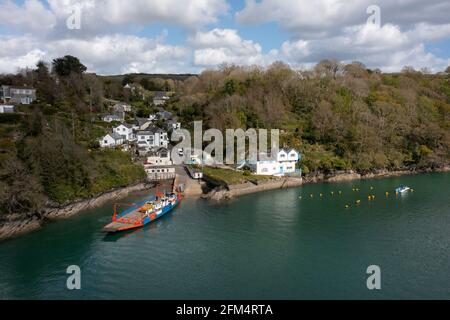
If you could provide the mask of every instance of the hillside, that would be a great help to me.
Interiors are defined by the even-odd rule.
[[[450,131],[450,73],[436,75],[424,74],[408,68],[397,74],[383,74],[379,71],[368,70],[360,63],[345,65],[332,61],[323,61],[310,71],[296,71],[281,63],[274,64],[267,69],[227,67],[214,71],[205,71],[198,77],[191,77],[180,86],[179,99],[170,106],[186,123],[203,118],[207,126],[223,130],[227,128],[271,128],[282,129],[282,145],[299,148],[303,155],[302,165],[304,172],[352,169],[363,171],[379,169],[397,169],[406,167],[438,167],[449,163]]]
[[[0,84],[32,86],[37,89],[38,100],[30,106],[20,106],[20,114],[0,115],[0,213],[35,213],[48,203],[64,203],[138,181],[145,176],[143,169],[132,163],[130,154],[115,150],[101,151],[96,140],[107,131],[108,125],[99,121],[101,115],[108,111],[107,98],[130,103],[136,116],[142,117],[154,111],[151,102],[151,90],[164,90],[174,92],[172,99],[166,108],[178,115],[184,127],[189,128],[194,120],[203,120],[207,129],[265,128],[282,130],[282,145],[299,149],[303,156],[301,166],[304,172],[328,172],[353,169],[362,173],[379,169],[424,168],[435,168],[450,164],[450,74],[446,73],[434,75],[421,73],[408,68],[397,74],[384,74],[377,70],[369,70],[359,63],[344,65],[334,61],[323,61],[310,71],[296,71],[281,63],[276,63],[265,69],[256,67],[248,68],[228,66],[183,78],[141,75],[102,77],[85,73],[86,68],[73,56],[53,60],[51,71],[47,64],[39,63],[36,68],[19,74],[0,76]],[[143,88],[146,94],[134,93],[124,89],[124,83],[129,83]]]

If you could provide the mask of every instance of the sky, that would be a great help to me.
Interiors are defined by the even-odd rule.
[[[100,74],[147,73],[198,73],[206,69],[216,68],[225,63],[246,66],[259,65],[265,67],[276,61],[282,61],[297,69],[307,69],[323,59],[336,59],[345,63],[359,60],[369,68],[378,68],[386,72],[400,71],[404,66],[412,66],[417,69],[427,68],[433,72],[443,71],[450,63],[450,0],[282,0],[96,0],[0,0],[0,73],[12,73],[26,67],[33,67],[40,60],[51,62],[54,58],[69,55],[76,56],[88,67],[88,71]]]

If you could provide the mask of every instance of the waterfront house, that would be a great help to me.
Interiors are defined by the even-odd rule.
[[[134,132],[134,126],[130,124],[122,124],[118,126],[114,128],[113,127],[113,132],[114,132],[122,136],[123,136],[125,141],[131,142],[136,140],[136,135]]]
[[[0,113],[14,113],[15,111],[15,106],[11,105],[0,105]]]
[[[266,160],[259,159],[256,163],[250,163],[249,168],[257,175],[264,175],[279,176],[290,175],[300,173],[296,168],[297,164],[301,159],[300,153],[294,149],[281,149],[277,155],[274,159]]]
[[[161,148],[159,149],[150,153],[145,164],[146,165],[151,167],[152,166],[169,166],[173,165],[172,161],[171,160],[171,153],[169,149],[167,148]]]
[[[156,92],[153,99],[153,104],[156,106],[160,106],[165,105],[168,100],[170,100],[170,99],[166,94],[165,92]]]
[[[19,104],[28,105],[32,103],[32,102],[36,100],[36,91],[34,88],[24,87],[17,87],[2,85],[0,88],[0,98],[4,104],[10,104],[15,105]]]
[[[162,147],[167,148],[169,144],[169,140],[167,132],[159,128],[155,127],[150,127],[144,131],[140,131],[137,133],[138,147],[141,149],[147,149],[148,151],[151,149],[158,148]]]
[[[144,168],[147,174],[149,180],[164,180],[175,179],[176,175],[176,168],[171,166],[156,166],[158,167],[144,165]]]
[[[100,147],[105,148],[114,148],[116,147],[124,144],[124,140],[125,140],[123,136],[118,134],[114,132],[115,133],[112,133],[108,134],[99,140],[100,144]]]
[[[198,180],[203,179],[204,175],[202,171],[199,169],[193,166],[187,165],[189,166],[185,166],[185,167],[187,171],[191,177],[193,179]]]

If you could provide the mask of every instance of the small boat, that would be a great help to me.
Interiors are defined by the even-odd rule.
[[[120,214],[117,211],[118,203],[114,207],[114,213],[112,222],[103,228],[104,231],[108,233],[114,233],[139,228],[151,223],[159,219],[177,207],[182,200],[182,196],[180,193],[160,194],[162,193],[156,195],[156,197],[134,205],[131,208]]]
[[[398,194],[402,194],[410,191],[411,189],[410,187],[402,185],[403,186],[401,186],[396,189],[396,193]]]

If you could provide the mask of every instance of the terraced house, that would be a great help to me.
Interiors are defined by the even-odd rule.
[[[137,134],[138,145],[140,152],[147,152],[153,149],[158,149],[162,147],[167,148],[169,144],[169,138],[167,132],[159,128],[155,127],[151,127],[144,131],[139,131]]]

